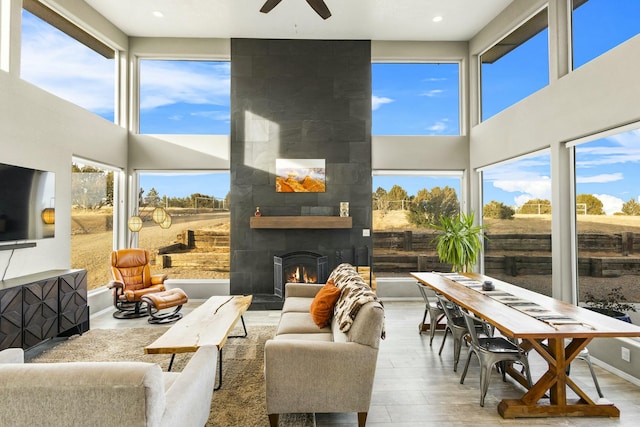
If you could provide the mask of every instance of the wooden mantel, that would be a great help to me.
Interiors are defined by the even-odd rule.
[[[352,217],[327,216],[263,216],[259,217],[250,217],[250,228],[255,229],[348,229],[352,228]]]

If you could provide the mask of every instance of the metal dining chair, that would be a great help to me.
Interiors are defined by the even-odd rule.
[[[428,294],[428,289],[418,281],[417,286],[425,303],[425,309],[422,321],[419,327],[419,333],[422,333],[428,315],[430,322],[429,327],[430,335],[430,347],[432,344],[436,330],[439,323],[445,315],[443,310],[439,303],[435,301],[430,301]]]
[[[595,372],[594,368],[589,355],[588,349],[584,348],[575,358],[582,360],[587,364],[591,374],[595,387],[600,398],[605,398],[602,392],[598,381]],[[565,372],[569,375],[570,371],[570,364]]]
[[[463,384],[468,370],[472,354],[475,354],[479,361],[480,367],[480,406],[484,406],[484,402],[490,380],[492,367],[498,364],[502,375],[503,381],[506,381],[506,366],[505,362],[518,362],[522,364],[530,388],[532,387],[532,383],[529,365],[527,355],[518,345],[503,337],[480,337],[477,332],[477,326],[487,328],[489,324],[485,321],[476,317],[469,313],[463,311],[462,314],[468,330],[470,338],[470,343],[467,361],[459,383]]]
[[[454,372],[456,372],[462,345],[465,336],[468,333],[466,324],[458,306],[444,297],[444,296],[436,293],[436,296],[447,320],[441,345],[438,354],[441,355],[445,344],[448,333],[450,332],[454,340]]]

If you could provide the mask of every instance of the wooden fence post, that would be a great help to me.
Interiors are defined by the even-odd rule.
[[[622,254],[623,256],[627,256],[632,253],[633,253],[633,233],[631,232],[622,232]]]
[[[404,250],[407,251],[411,251],[412,249],[412,231],[408,230],[410,231],[404,231]]]

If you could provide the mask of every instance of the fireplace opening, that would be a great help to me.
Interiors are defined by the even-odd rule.
[[[297,251],[278,256],[274,256],[274,294],[280,297],[284,296],[284,285],[289,282],[300,283],[325,283],[328,277],[328,257],[322,255],[317,253],[306,251]]]

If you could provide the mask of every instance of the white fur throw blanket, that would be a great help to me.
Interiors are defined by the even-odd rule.
[[[340,289],[341,293],[339,298],[334,308],[334,315],[341,331],[346,333],[350,328],[360,309],[363,305],[369,302],[377,302],[382,305],[376,294],[361,277],[353,266],[347,263],[343,263],[336,267],[327,280],[332,282]],[[385,339],[385,331],[383,327],[381,338]]]

